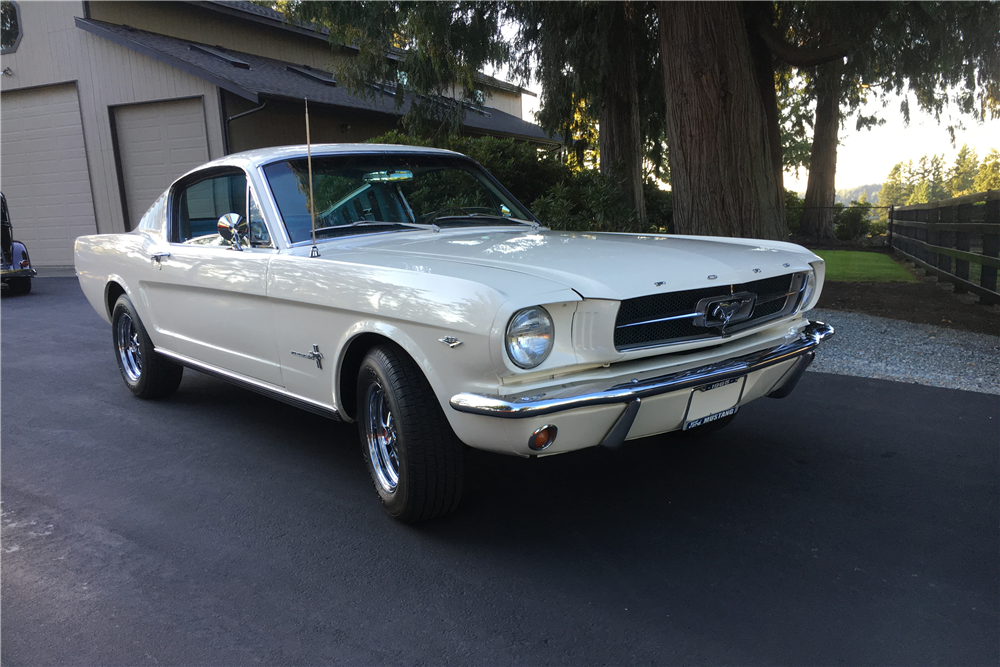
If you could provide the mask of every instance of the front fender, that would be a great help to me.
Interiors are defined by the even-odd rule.
[[[499,380],[490,362],[490,349],[489,336],[455,332],[440,326],[407,324],[407,328],[383,320],[365,319],[357,322],[345,331],[337,345],[338,353],[335,367],[334,402],[342,418],[348,421],[353,420],[345,406],[344,395],[352,390],[350,383],[357,381],[351,372],[350,358],[356,351],[351,346],[363,336],[374,335],[398,345],[413,359],[425,376],[445,414],[451,412],[448,401],[455,387],[473,386],[483,388],[497,386]],[[457,344],[441,341],[447,337],[458,338]]]

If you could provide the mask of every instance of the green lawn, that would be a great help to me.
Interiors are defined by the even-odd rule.
[[[835,250],[814,251],[826,261],[826,280],[844,282],[918,282],[920,281],[888,256],[883,254],[870,252]]]

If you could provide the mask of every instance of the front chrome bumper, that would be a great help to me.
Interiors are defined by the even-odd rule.
[[[640,399],[738,377],[808,355],[825,339],[835,334],[833,327],[823,322],[811,321],[800,332],[798,338],[775,347],[696,368],[639,381],[615,385],[605,390],[549,399],[532,397],[510,400],[497,396],[466,393],[458,393],[450,399],[450,406],[460,412],[509,419],[520,419],[542,416],[564,411],[595,406],[626,403],[630,404],[624,416],[637,413]],[[793,367],[799,372],[788,381],[797,380],[807,362]],[[626,434],[629,429],[622,423],[616,426],[623,427]],[[783,378],[779,385],[785,385],[787,381]]]

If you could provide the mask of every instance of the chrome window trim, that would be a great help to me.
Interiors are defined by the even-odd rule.
[[[281,214],[274,198],[270,183],[263,168],[275,162],[268,162],[270,163],[257,165],[257,173],[261,181],[264,185],[264,189],[268,198],[267,201],[272,213],[274,217],[274,222],[281,232],[280,236],[276,236],[273,229],[271,230],[272,234],[272,240],[276,238],[282,238],[284,248],[289,248],[293,247],[284,224],[281,218]],[[265,223],[268,217],[265,214]]]
[[[263,209],[260,205],[261,198],[257,196],[249,173],[244,170],[247,176],[246,180],[247,186],[246,204],[247,208],[246,215],[246,219],[248,226],[248,230],[250,230],[251,219],[250,214],[250,210],[251,196],[255,199],[260,210],[264,224],[268,231],[270,240],[268,245],[249,246],[256,249],[266,249],[273,250],[277,248],[274,242],[275,237]],[[251,235],[248,234],[248,240]]]
[[[167,200],[164,205],[165,213],[165,223],[161,231],[168,244],[190,247],[199,247],[182,241],[173,241],[173,234],[176,223],[175,216],[175,203],[181,189],[186,189],[202,181],[214,178],[238,171],[243,173],[246,181],[245,193],[253,192],[251,173],[243,166],[232,164],[226,164],[187,174],[173,183],[166,194]],[[273,231],[268,222],[268,215],[262,210],[265,225],[271,234],[272,246],[262,246],[252,247],[256,250],[276,250]],[[249,197],[247,196],[245,217],[249,225]],[[198,178],[202,174],[206,174],[205,178]],[[258,196],[258,205],[262,201]]]

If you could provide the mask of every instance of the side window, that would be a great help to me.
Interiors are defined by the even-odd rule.
[[[191,242],[195,239],[201,239],[196,243],[213,242],[208,237],[217,234],[218,219],[227,213],[236,213],[245,219],[247,212],[247,186],[246,175],[242,172],[212,177],[190,184],[179,192],[175,201],[175,210],[171,241],[177,243]]]

